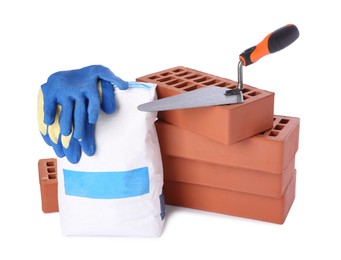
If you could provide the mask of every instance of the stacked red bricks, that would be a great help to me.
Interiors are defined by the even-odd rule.
[[[295,156],[298,149],[299,133],[299,119],[294,117],[280,116],[274,115],[274,93],[249,86],[244,84],[243,91],[244,103],[238,104],[188,109],[159,112],[156,124],[163,160],[165,182],[164,187],[165,198],[167,204],[186,207],[281,224],[284,223],[295,197],[296,181]],[[233,81],[184,67],[177,67],[137,78],[137,81],[156,83],[159,99],[210,85],[232,88],[236,87],[237,83]]]

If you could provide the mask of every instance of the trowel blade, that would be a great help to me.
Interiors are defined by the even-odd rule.
[[[160,99],[150,102],[139,105],[138,108],[139,110],[147,112],[151,112],[171,110],[193,108],[211,106],[219,105],[236,104],[243,102],[243,96],[241,92],[231,95],[224,95],[229,88],[224,87],[210,86],[205,87],[194,90],[176,95]]]

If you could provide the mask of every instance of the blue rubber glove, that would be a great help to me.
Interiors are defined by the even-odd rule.
[[[63,71],[52,74],[46,83],[41,86],[38,99],[38,118],[39,128],[46,143],[52,146],[59,157],[67,156],[68,160],[73,163],[77,163],[81,156],[81,150],[91,157],[95,152],[94,127],[99,115],[100,108],[107,114],[113,113],[115,109],[115,101],[114,92],[112,84],[123,90],[128,88],[128,83],[117,77],[106,67],[99,65],[95,65],[76,70]]]
[[[53,125],[48,125],[44,124],[43,120],[44,116],[42,91],[40,89],[38,97],[38,124],[41,135],[47,144],[53,148],[55,152],[58,157],[62,157],[66,156],[68,160],[72,163],[76,163],[81,159],[82,149],[88,156],[92,156],[95,152],[96,147],[95,144],[94,131],[95,125],[87,122],[86,121],[84,130],[85,134],[83,138],[80,140],[73,138],[73,131],[69,136],[65,136],[61,135],[60,131],[59,118],[61,110],[61,106],[57,105],[56,116]]]

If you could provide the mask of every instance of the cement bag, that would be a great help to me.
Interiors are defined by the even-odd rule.
[[[58,158],[58,190],[59,208],[62,231],[65,235],[92,235],[156,237],[161,234],[164,224],[164,202],[162,193],[163,181],[163,172],[159,144],[154,124],[156,117],[156,113],[150,113],[142,112],[137,109],[138,105],[156,99],[156,85],[150,84],[131,82],[127,90],[115,89],[116,111],[110,115],[101,113],[95,129],[96,147],[95,156],[89,157],[83,154],[78,164],[72,164],[65,158]]]

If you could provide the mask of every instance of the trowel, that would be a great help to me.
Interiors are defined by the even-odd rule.
[[[283,49],[295,41],[299,36],[298,28],[294,24],[289,24],[282,27],[267,35],[259,44],[247,49],[239,55],[238,70],[238,85],[234,88],[229,88],[217,86],[208,86],[196,89],[191,91],[160,99],[139,105],[138,109],[142,111],[151,112],[181,109],[193,108],[220,105],[225,105],[238,104],[243,102],[243,66],[247,66],[257,61],[261,58],[271,53],[274,53]]]

